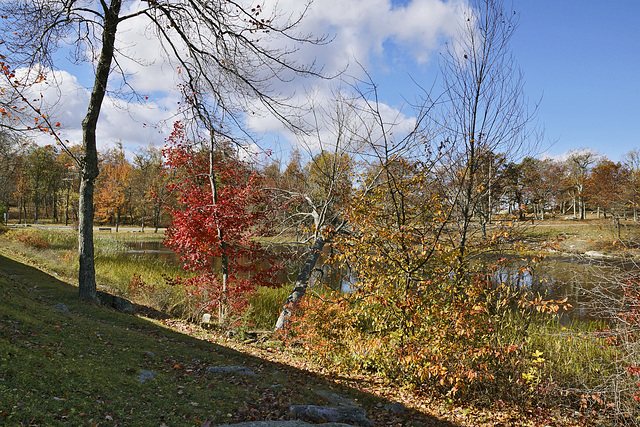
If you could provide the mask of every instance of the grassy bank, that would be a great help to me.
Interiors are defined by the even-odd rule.
[[[206,340],[196,339],[166,327],[158,320],[127,315],[78,301],[76,288],[46,273],[0,255],[0,395],[0,425],[204,425],[207,421],[211,425],[259,419],[290,419],[289,405],[328,403],[316,390],[336,388],[335,384],[309,373],[233,350]],[[256,372],[254,376],[206,374],[208,366],[244,366]],[[383,406],[387,401],[354,390],[343,389],[339,392],[359,401],[368,409]],[[407,416],[432,422],[436,419],[411,411]],[[206,331],[193,327],[188,331],[206,337]]]
[[[153,232],[139,233],[118,233],[96,232],[94,236],[95,252],[96,282],[100,289],[128,298],[132,297],[130,286],[134,277],[138,278],[138,286],[142,282],[150,292],[136,296],[141,298],[138,302],[162,311],[168,311],[180,304],[184,296],[184,291],[167,285],[165,276],[173,277],[186,274],[179,265],[154,258],[133,255],[126,253],[132,243],[162,241],[165,236]],[[7,230],[0,236],[0,240],[6,252],[16,254],[25,260],[42,268],[72,283],[77,283],[78,258],[77,253],[77,232],[66,229],[24,228],[12,228]]]

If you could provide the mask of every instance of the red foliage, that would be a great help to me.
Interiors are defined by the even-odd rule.
[[[175,182],[167,187],[176,196],[177,207],[169,208],[172,220],[164,243],[180,254],[186,270],[199,273],[197,277],[175,280],[187,287],[190,296],[203,302],[201,309],[209,311],[215,308],[221,299],[220,258],[223,254],[223,240],[228,259],[229,271],[227,302],[229,311],[236,314],[246,306],[248,298],[257,286],[277,286],[274,279],[281,268],[275,261],[273,256],[265,251],[256,240],[266,226],[266,196],[262,191],[262,177],[234,155],[229,146],[222,146],[214,153],[212,168],[217,191],[217,203],[214,203],[209,176],[209,151],[200,149],[185,138],[183,126],[178,122],[168,140],[169,146],[163,151],[166,166],[178,176]]]

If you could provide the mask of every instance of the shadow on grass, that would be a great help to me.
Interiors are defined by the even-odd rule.
[[[240,352],[177,332],[151,320],[118,312],[82,302],[77,298],[77,288],[37,269],[0,255],[0,424],[59,425],[195,425],[208,422],[212,425],[258,420],[293,419],[289,406],[300,404],[331,405],[335,394],[364,408],[375,425],[427,425],[454,426],[454,424],[402,406],[385,406],[391,402],[353,388],[341,386],[322,376]],[[209,366],[244,366],[255,372],[254,376],[234,374],[206,374]]]

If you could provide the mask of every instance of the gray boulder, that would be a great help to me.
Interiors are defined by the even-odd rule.
[[[115,310],[129,314],[135,314],[135,309],[132,303],[128,300],[124,298],[112,295],[106,292],[98,291],[97,293],[97,297],[100,304],[107,307],[114,308]]]
[[[209,374],[214,374],[227,373],[252,376],[255,375],[255,372],[243,366],[214,366],[208,368],[206,372]]]
[[[61,303],[58,303],[53,307],[54,309],[64,313],[68,313],[69,311],[70,310],[66,307],[67,306]]]
[[[345,406],[327,406],[305,405],[294,405],[289,408],[296,417],[305,420],[316,423],[324,423],[328,422],[339,423],[354,423],[361,426],[373,426],[373,423],[367,418],[365,410],[359,407]]]
[[[246,422],[234,424],[225,424],[217,427],[302,427],[315,425],[316,424],[311,424],[301,421],[254,421],[252,422]],[[347,424],[337,423],[325,423],[321,425],[324,427],[351,427]]]
[[[137,381],[141,383],[143,383],[151,380],[154,379],[155,375],[156,374],[152,371],[146,370],[141,370],[138,377]]]

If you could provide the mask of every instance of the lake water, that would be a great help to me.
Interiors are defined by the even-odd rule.
[[[560,300],[566,298],[574,307],[568,316],[578,318],[587,318],[592,317],[584,303],[588,301],[588,297],[583,293],[583,289],[590,289],[594,284],[610,281],[622,271],[638,271],[638,265],[629,262],[613,261],[602,262],[598,260],[575,256],[551,255],[531,269],[522,269],[522,263],[516,263],[495,273],[491,279],[495,282],[509,282],[515,285],[540,293],[548,298]],[[338,269],[324,262],[330,253],[328,245],[317,265],[312,278],[315,283],[320,281],[334,289],[340,289],[344,292],[351,291],[355,276],[349,272]],[[160,241],[131,242],[127,253],[134,256],[155,258],[162,261],[182,265],[178,255]],[[283,283],[289,283],[295,279],[302,261],[293,263],[280,277]]]
[[[178,253],[177,254],[163,244],[162,241],[143,241],[139,242],[132,242],[127,244],[129,248],[125,253],[135,256],[147,257],[156,259],[171,263],[181,264]]]

